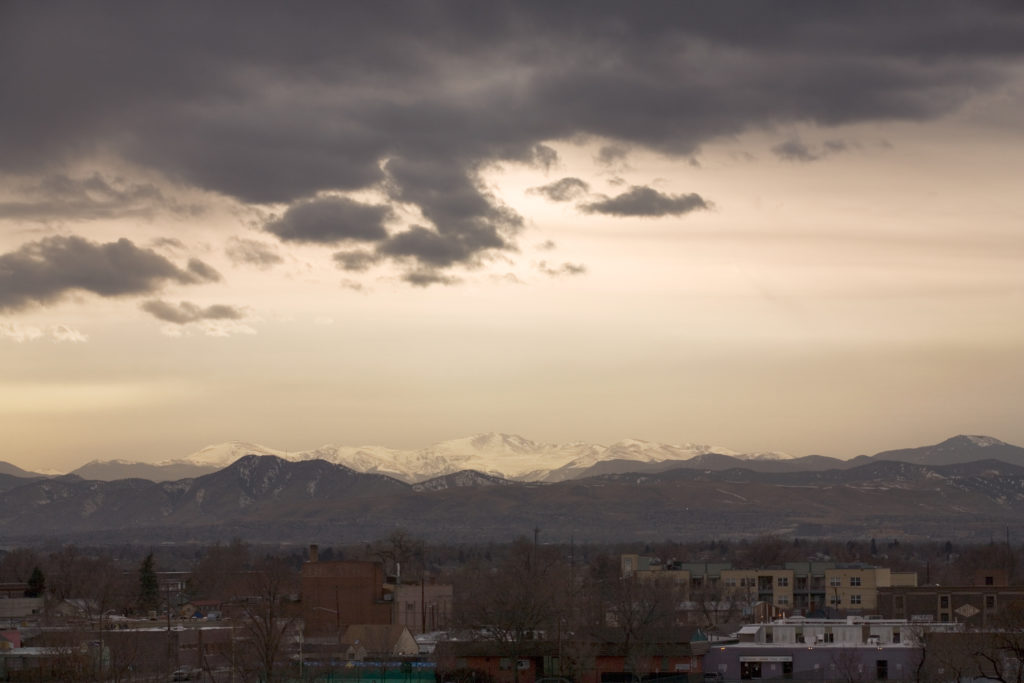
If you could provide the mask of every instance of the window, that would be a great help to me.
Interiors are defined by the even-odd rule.
[[[939,599],[939,603],[940,609],[948,609],[949,605],[950,599],[948,595],[942,595]]]
[[[901,635],[899,630],[894,630],[894,631],[892,635],[892,643],[895,644],[899,644],[901,641]]]
[[[725,586],[730,587],[735,587],[736,585],[736,579],[732,577],[728,577],[724,581]]]
[[[787,605],[789,604],[789,600],[788,596],[783,595],[778,597],[777,602],[778,604],[783,605]]]
[[[861,577],[857,576],[849,578],[849,583],[851,587],[857,587],[861,586]]]
[[[833,587],[841,586],[841,577],[837,576],[831,576],[830,579],[829,585]]]
[[[789,578],[787,577],[781,576],[777,578],[777,586],[782,587],[788,587],[789,583]]]
[[[893,601],[894,610],[898,612],[902,612],[904,608],[904,600],[903,596],[894,596]]]
[[[984,584],[987,585],[994,585],[994,577],[992,576],[985,576],[984,579]]]
[[[888,680],[888,664],[887,660],[876,660],[876,676],[878,680]]]
[[[985,609],[994,609],[996,606],[996,595],[990,594],[985,596]]]
[[[853,605],[861,605],[861,595],[857,594],[851,594],[850,597],[850,603]]]
[[[830,603],[833,605],[838,605],[841,603],[841,599],[839,595],[835,594],[833,594],[830,598]]]

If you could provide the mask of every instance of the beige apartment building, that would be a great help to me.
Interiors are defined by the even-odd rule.
[[[735,569],[728,563],[703,563],[663,562],[655,558],[634,554],[621,555],[622,577],[634,576],[639,580],[667,580],[686,587],[687,600],[696,600],[712,595],[729,597],[734,601],[748,606],[758,603],[771,605],[775,611],[784,614],[805,614],[833,610],[864,614],[876,612],[878,589],[896,586],[917,586],[917,575],[913,572],[893,572],[888,568],[867,565],[826,562],[804,562],[788,563],[778,568]]]

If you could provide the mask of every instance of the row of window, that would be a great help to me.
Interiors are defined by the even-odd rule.
[[[724,581],[725,586],[732,587],[753,587],[757,585],[757,580],[753,577],[726,577]],[[777,587],[787,587],[791,584],[788,576],[779,576],[775,578]],[[829,586],[834,587],[842,587],[842,576],[831,576],[829,579]],[[858,576],[853,576],[849,578],[849,586],[854,587],[858,587],[862,586],[862,578]],[[806,581],[802,581],[800,585],[806,585]]]

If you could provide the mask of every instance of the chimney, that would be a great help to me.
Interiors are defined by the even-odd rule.
[[[309,547],[309,562],[314,563],[318,562],[318,544],[311,544]]]

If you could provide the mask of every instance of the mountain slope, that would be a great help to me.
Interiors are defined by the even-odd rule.
[[[17,466],[5,461],[0,461],[0,474],[13,476],[16,477],[29,478],[43,476],[43,474],[27,471]]]
[[[957,435],[938,444],[922,447],[883,451],[871,457],[875,460],[890,460],[937,466],[984,460],[999,460],[1012,464],[1024,466],[1024,449],[987,436],[967,435]]]
[[[150,480],[155,482],[172,481],[188,478],[193,478],[218,471],[219,468],[211,465],[200,465],[183,462],[175,462],[163,464],[153,464],[118,460],[104,461],[94,460],[69,473],[88,480],[111,481],[134,478]]]

